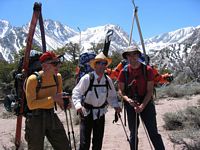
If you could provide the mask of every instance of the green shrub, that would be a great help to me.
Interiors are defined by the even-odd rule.
[[[156,88],[157,92],[157,98],[172,97],[177,97],[175,98],[181,97],[193,95],[200,94],[200,83],[196,82],[188,82],[190,83],[178,85],[174,84],[173,83],[168,86],[164,87]]]
[[[165,115],[164,113],[164,118],[162,119],[166,122],[165,123],[164,127],[168,130],[180,130],[184,128],[184,124],[183,123],[185,119],[182,115],[180,115],[177,113],[166,113]]]
[[[173,130],[169,137],[172,142],[178,144],[182,144],[184,145],[184,149],[193,150],[199,150],[200,148],[200,140],[199,142],[200,136],[200,117],[199,119],[200,113],[200,107],[196,106],[192,106],[190,107],[189,107],[184,110],[179,111],[175,113],[168,113],[164,114],[164,118],[165,123],[164,127],[168,130]]]
[[[171,134],[170,135],[169,137],[172,142],[176,144],[177,144],[181,145],[180,144],[184,145],[184,149],[191,150],[199,150],[200,148],[200,130],[198,130],[191,128],[187,128],[189,129],[185,129],[180,131],[175,131]]]

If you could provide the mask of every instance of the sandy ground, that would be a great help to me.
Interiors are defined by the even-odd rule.
[[[172,98],[168,98],[162,99],[157,102],[156,101],[157,119],[157,123],[159,132],[161,135],[163,139],[166,149],[167,150],[182,150],[181,146],[175,145],[169,140],[169,131],[166,131],[163,127],[164,123],[163,119],[163,115],[167,112],[175,112],[178,110],[186,108],[187,106],[196,105],[197,101],[200,100],[200,95],[196,95],[196,96],[178,99]],[[113,124],[114,114],[114,110],[110,107],[107,114],[106,113],[105,133],[104,135],[103,150],[130,150],[128,141],[127,143],[127,138],[124,131],[120,119],[117,123]],[[15,149],[14,140],[15,136],[16,116],[15,118],[12,114],[10,118],[9,114],[5,110],[2,104],[0,104],[0,150],[13,150]],[[141,123],[140,125],[139,132],[139,150],[150,150],[151,148],[147,138],[147,136],[143,127]],[[24,123],[23,121],[22,134],[22,145],[21,149],[26,149],[26,143],[24,139]],[[64,112],[58,112],[58,114],[61,119],[62,120],[67,131],[65,116]],[[75,126],[74,127],[75,135],[78,136],[79,132],[79,126],[77,125]],[[128,128],[126,125],[125,129],[129,135],[129,133]],[[122,116],[121,114],[123,122],[124,121],[123,117],[123,113]]]

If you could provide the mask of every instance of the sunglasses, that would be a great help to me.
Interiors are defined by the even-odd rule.
[[[60,64],[61,64],[61,61],[55,61],[48,63],[56,67]]]
[[[108,63],[103,61],[97,61],[96,64],[98,65],[102,65],[106,66]]]

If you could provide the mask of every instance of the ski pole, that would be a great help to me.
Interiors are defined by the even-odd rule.
[[[69,124],[68,116],[67,112],[67,108],[69,105],[69,98],[68,97],[64,97],[63,99],[64,105],[64,110],[66,118],[67,129],[68,131],[69,144],[70,150],[72,150],[71,143],[70,131]],[[70,96],[70,94],[65,92],[63,92],[63,96]],[[71,119],[71,116],[70,117]]]
[[[150,138],[145,125],[143,120],[141,116],[140,115],[141,114],[139,114],[142,124],[146,135],[151,148],[151,150],[153,150],[153,148],[152,144],[150,140]]]
[[[126,127],[126,110],[125,101],[124,104],[124,124]]]
[[[123,129],[127,138],[127,140],[129,143],[130,145],[130,139],[129,141],[128,135],[125,129],[125,127],[122,121],[121,115],[118,113],[118,115],[120,119]]]
[[[136,114],[135,119],[135,150],[137,149],[137,143],[138,129],[138,123],[137,125],[138,121],[138,113],[136,111],[135,116]]]
[[[64,110],[66,118],[67,128],[68,132],[69,144],[70,150],[72,150],[71,143],[70,131],[69,126],[68,117],[67,110],[65,108]]]
[[[70,120],[72,132],[74,145],[75,150],[76,150],[76,142],[73,128],[73,124],[71,114],[70,108],[68,111],[69,111]]]

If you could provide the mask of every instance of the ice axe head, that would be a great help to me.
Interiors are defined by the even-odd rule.
[[[109,29],[106,34],[106,42],[110,41],[112,39],[110,39],[113,34],[113,30],[111,29]]]

